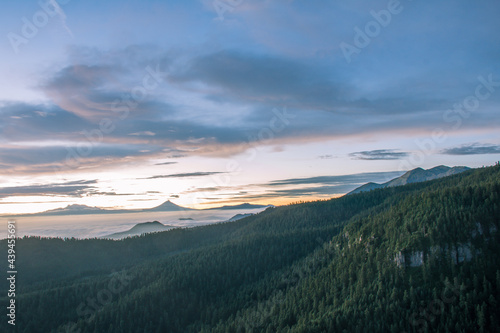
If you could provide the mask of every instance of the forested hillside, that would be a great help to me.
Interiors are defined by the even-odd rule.
[[[18,303],[17,332],[433,332],[500,332],[500,235],[500,165],[426,182],[376,190],[335,199],[273,208],[237,221],[189,229],[178,229],[117,241],[97,239],[86,240],[25,238],[18,240]],[[6,254],[6,241],[0,241],[2,251]],[[6,295],[1,295],[1,304],[6,304]],[[0,330],[8,329],[4,319]]]

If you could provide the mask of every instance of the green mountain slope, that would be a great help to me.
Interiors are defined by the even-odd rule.
[[[190,229],[179,229],[120,241],[98,240],[66,240],[30,238],[19,240],[17,247],[24,251],[17,261],[20,268],[18,303],[22,313],[16,326],[19,332],[348,332],[490,332],[499,330],[500,270],[500,236],[500,166],[467,171],[455,176],[346,196],[338,199],[279,207],[237,221]]]
[[[114,240],[122,239],[128,237],[139,236],[143,234],[158,232],[169,230],[175,227],[169,225],[165,225],[157,221],[151,222],[145,222],[137,224],[128,230],[121,232],[119,232],[100,237],[100,238],[111,239],[116,239]]]

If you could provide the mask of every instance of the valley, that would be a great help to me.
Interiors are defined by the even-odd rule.
[[[267,208],[263,212],[234,221],[191,228],[180,228],[116,241],[103,239],[68,239],[25,237],[17,241],[19,274],[18,282],[18,307],[30,315],[16,317],[23,332],[196,332],[323,332],[354,331],[385,332],[466,331],[493,332],[499,329],[500,269],[500,166],[496,165],[430,181],[374,190],[330,200]],[[0,241],[0,246],[5,249],[6,241]]]

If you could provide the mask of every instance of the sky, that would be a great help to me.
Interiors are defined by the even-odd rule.
[[[500,161],[499,112],[500,100],[500,2],[492,0],[476,1],[355,1],[234,0],[152,1],[4,0],[0,20],[0,214],[31,213],[78,204],[108,208],[150,208],[168,200],[185,207],[205,208],[246,202],[277,205],[337,197],[369,181],[384,182],[416,167],[430,168],[438,165],[480,167]]]

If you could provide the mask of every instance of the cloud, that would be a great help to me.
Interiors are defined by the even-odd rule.
[[[112,191],[102,191],[94,190],[90,190],[86,192],[85,195],[94,196],[133,196],[138,194],[136,193],[119,193]]]
[[[392,87],[376,96],[363,92],[358,81],[345,72],[344,64],[330,63],[325,64],[314,59],[297,60],[285,55],[270,55],[227,49],[194,57],[187,64],[168,75],[172,83],[189,83],[192,90],[196,87],[214,101],[262,104],[285,104],[290,108],[314,111],[326,111],[336,113],[356,115],[391,115],[424,113],[431,110],[448,108],[452,102],[440,97],[430,95],[417,97],[408,93],[414,85],[422,85],[416,77],[408,79],[402,83],[400,87]],[[201,83],[205,88],[199,88]]]
[[[258,199],[259,197],[268,198],[286,197],[293,198],[305,197],[312,196],[334,196],[346,193],[352,190],[357,187],[350,184],[340,184],[338,185],[333,185],[315,186],[300,188],[283,189],[271,191],[263,194],[262,196],[258,195],[254,195],[252,199]]]
[[[169,165],[176,164],[179,162],[165,162],[161,163],[157,163],[154,165],[158,166],[163,165]]]
[[[11,171],[21,170],[45,173],[51,166],[63,163],[67,153],[64,146],[74,149],[79,145],[87,145],[89,133],[102,137],[89,156],[79,159],[81,167],[105,163],[105,157],[117,160],[128,157],[135,159],[196,156],[230,157],[257,146],[273,144],[276,151],[288,144],[327,140],[360,134],[383,133],[389,136],[394,131],[424,128],[443,121],[441,112],[449,108],[455,101],[424,91],[415,91],[414,87],[426,87],[426,82],[433,79],[413,76],[395,86],[378,84],[373,88],[369,77],[365,82],[355,77],[336,61],[326,63],[310,57],[292,57],[285,53],[275,53],[218,48],[175,51],[154,46],[133,45],[119,49],[70,48],[67,62],[56,71],[47,73],[37,86],[51,99],[45,104],[13,103],[0,102],[0,143],[21,142],[24,146],[7,144],[3,146],[9,154],[0,152],[0,169]],[[141,86],[147,73],[145,67],[158,68],[161,84],[154,90],[149,90],[139,104],[129,100],[133,89]],[[368,160],[405,158],[407,153],[389,150],[352,153],[351,158]],[[495,121],[485,106],[462,126],[478,127],[495,126]],[[126,115],[113,110],[113,102],[124,100],[134,104]],[[294,116],[283,123],[276,121],[275,109],[282,113],[283,107]],[[99,125],[104,119],[111,122],[113,130],[103,134]],[[271,140],[259,140],[259,136],[268,136],[274,125],[281,129],[272,132]],[[331,159],[333,155],[324,155],[318,158]],[[373,89],[381,91],[373,95]],[[36,140],[37,146],[30,146]]]
[[[8,102],[0,104],[0,115],[2,118],[0,125],[0,140],[11,141],[29,141],[34,140],[38,141],[47,140],[72,140],[82,135],[78,134],[86,129],[95,127],[93,124],[71,112],[62,109],[56,105],[50,104],[31,104],[20,102]]]
[[[395,150],[391,149],[384,149],[380,150],[376,150],[368,151],[355,152],[348,155],[353,159],[364,160],[397,160],[402,159],[409,156],[409,152],[399,152]]]
[[[152,179],[171,178],[179,178],[196,177],[211,176],[209,175],[221,174],[225,172],[192,172],[190,173],[181,173],[166,175],[158,175],[142,179]]]
[[[305,62],[301,62],[282,57],[246,53],[232,50],[224,50],[217,52],[193,58],[187,67],[181,69],[171,74],[169,78],[174,82],[182,83],[195,82],[202,83],[210,87],[218,87],[219,91],[212,89],[210,96],[217,100],[254,102],[255,103],[285,103],[291,107],[303,107],[334,111],[338,111],[338,107],[346,104],[345,102],[349,95],[349,86],[347,82],[339,83],[320,68]]]
[[[45,184],[36,184],[23,186],[5,187],[0,187],[0,198],[14,197],[19,196],[59,196],[79,198],[85,196],[128,196],[137,195],[137,193],[119,193],[112,191],[100,191],[96,185],[98,184],[98,180],[79,180],[77,181],[71,181],[59,183]]]
[[[94,145],[87,141],[85,144],[79,145],[72,144],[68,145],[47,146],[25,145],[21,146],[17,145],[0,146],[0,166],[5,172],[30,173],[64,172],[77,169],[83,166],[96,168],[115,163],[125,162],[131,158],[146,158],[160,153],[162,148],[154,145],[98,144]]]
[[[159,53],[156,48],[144,45],[132,45],[125,48],[102,51],[97,49],[77,47],[70,48],[68,63],[59,70],[49,73],[38,83],[38,87],[57,105],[61,108],[89,120],[99,121],[104,117],[120,117],[122,120],[129,117],[147,119],[171,111],[163,101],[154,99],[163,80],[163,70],[168,64],[168,52]]]
[[[155,136],[156,134],[156,133],[149,131],[143,131],[141,132],[137,132],[129,134],[129,135],[138,136]]]
[[[118,64],[113,65],[103,64],[76,64],[67,66],[50,76],[46,80],[40,87],[58,106],[83,118],[89,119],[102,117],[116,110],[116,114],[124,108],[122,105],[116,102],[115,109],[112,109],[114,102],[121,100],[120,93],[125,94],[128,88],[121,83],[119,83],[121,79],[125,82],[125,77],[127,73],[127,69],[121,69]]]
[[[95,180],[81,180],[79,181],[73,181],[62,183],[58,183],[42,185],[16,186],[17,187],[4,187],[0,188],[0,198],[20,196],[61,196],[80,197],[89,192],[96,191],[96,187],[94,186],[98,182]]]
[[[487,144],[475,143],[463,145],[459,147],[449,148],[442,150],[441,153],[447,155],[468,155],[491,154],[500,154],[500,145]]]
[[[395,178],[403,174],[403,172],[395,171],[389,172],[381,172],[361,173],[348,175],[330,176],[322,176],[302,178],[296,178],[281,180],[270,181],[266,186],[300,185],[309,184],[332,185],[346,185],[344,184],[354,185],[363,184],[369,182],[378,182]]]
[[[222,194],[220,194],[221,191],[234,190],[232,191],[237,190],[241,188],[245,188],[247,186],[216,186],[212,187],[194,187],[182,192],[181,194],[196,193],[218,192],[219,195],[227,195],[226,193]]]

